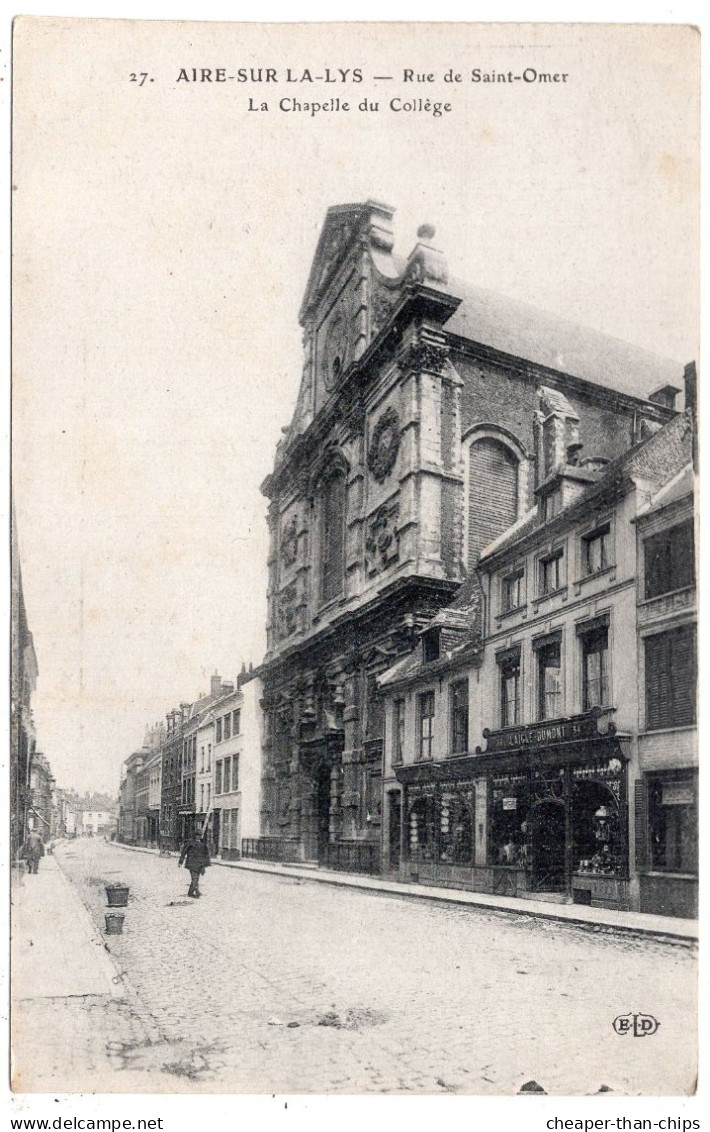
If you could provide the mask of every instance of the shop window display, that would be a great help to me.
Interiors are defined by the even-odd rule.
[[[528,868],[530,861],[529,832],[529,807],[525,796],[528,784],[510,783],[494,789],[491,822],[491,860],[492,864]]]
[[[439,858],[441,862],[462,865],[473,864],[473,828],[474,794],[463,795],[455,792],[445,792],[441,798],[439,813],[440,840],[439,845]]]
[[[618,804],[613,794],[604,784],[593,781],[580,781],[573,784],[571,816],[572,820],[573,858],[575,870],[580,874],[614,876],[623,872],[623,847]]]
[[[414,860],[430,861],[434,859],[435,853],[435,801],[433,796],[426,796],[416,800],[410,807],[408,818],[408,841],[410,858]]]

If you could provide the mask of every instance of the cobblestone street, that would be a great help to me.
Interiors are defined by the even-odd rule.
[[[514,915],[372,894],[238,869],[212,867],[205,875],[201,900],[186,899],[188,874],[172,859],[128,851],[99,841],[81,840],[61,847],[57,858],[101,929],[105,910],[104,883],[121,879],[131,887],[123,935],[105,937],[114,962],[125,976],[126,996],[104,1018],[105,1049],[93,1051],[115,1070],[109,1088],[116,1091],[347,1092],[515,1094],[531,1079],[553,1094],[683,1094],[693,1091],[695,1074],[695,955],[689,947]],[[641,1041],[614,1033],[612,1019],[631,1010],[651,1013],[661,1023],[656,1034]]]

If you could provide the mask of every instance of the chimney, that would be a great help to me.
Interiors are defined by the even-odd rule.
[[[222,681],[216,670],[210,679],[210,696],[215,699],[221,695]]]
[[[698,454],[697,431],[697,377],[696,364],[694,360],[684,367],[685,407],[691,416],[692,434],[693,467],[697,474],[699,465]]]
[[[579,443],[579,417],[565,396],[557,390],[547,387],[540,387],[537,392],[540,408],[537,415],[539,446],[538,458],[540,482],[544,482],[553,472],[567,464],[570,451],[578,454],[581,447]]]

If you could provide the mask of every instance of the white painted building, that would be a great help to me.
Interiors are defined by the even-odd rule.
[[[214,705],[212,712],[214,722],[213,839],[215,852],[227,859],[235,859],[241,855],[243,839],[258,838],[260,833],[260,806],[262,741],[261,682],[256,678],[243,677],[238,678],[236,691]]]

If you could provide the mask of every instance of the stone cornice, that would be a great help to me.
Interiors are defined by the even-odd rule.
[[[368,620],[385,635],[387,631],[381,627],[383,605],[396,602],[397,598],[404,598],[407,592],[412,590],[437,594],[442,605],[451,600],[462,582],[448,579],[435,579],[417,575],[397,579],[379,591],[365,603],[357,607],[344,610],[338,617],[306,636],[301,637],[285,648],[269,656],[253,671],[260,679],[267,679],[282,669],[290,669],[299,658],[304,665],[317,665],[317,653],[323,649],[331,649],[334,641],[339,641],[346,652],[354,647],[354,642],[348,642],[346,635],[348,630],[365,633]],[[396,620],[399,615],[395,610],[392,617]]]

